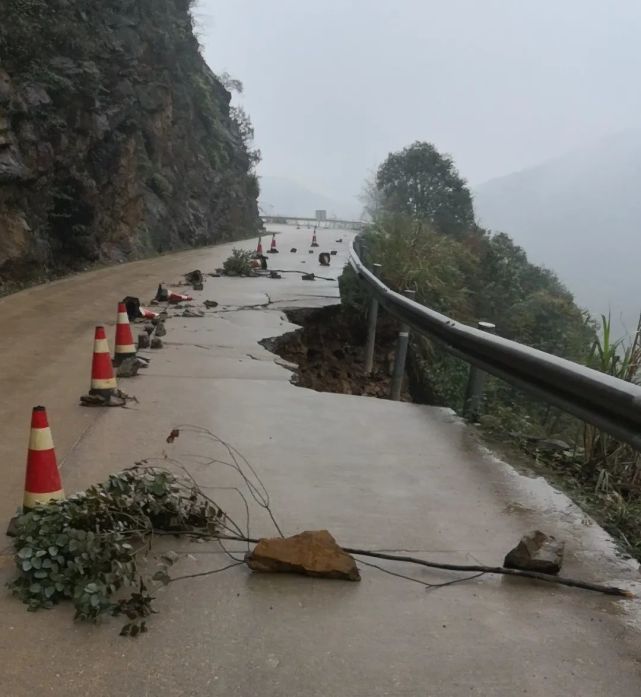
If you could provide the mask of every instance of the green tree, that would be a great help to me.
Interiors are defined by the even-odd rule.
[[[391,212],[403,214],[429,222],[438,232],[458,237],[463,236],[474,227],[474,215],[471,195],[464,180],[460,176],[451,158],[441,154],[430,143],[418,141],[399,152],[391,153],[379,168],[376,177],[376,186],[381,195],[384,208]]]

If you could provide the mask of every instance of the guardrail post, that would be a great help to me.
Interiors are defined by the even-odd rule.
[[[465,395],[463,411],[464,418],[472,422],[477,422],[480,417],[481,406],[484,394],[484,390],[486,378],[486,373],[472,365],[470,365],[468,380]],[[495,333],[495,324],[488,322],[479,321],[477,324],[478,328],[489,333]]]
[[[375,347],[375,342],[378,311],[378,301],[375,295],[372,295],[369,308],[368,317],[368,328],[367,341],[365,353],[365,369],[364,367],[365,376],[371,374],[373,367]],[[376,263],[372,265],[372,272],[379,278],[382,265]]]
[[[403,379],[405,371],[405,365],[409,340],[409,326],[403,322],[400,328],[397,343],[392,378],[390,393],[390,399],[396,401],[400,400]],[[413,299],[415,295],[416,291],[410,290],[405,290],[404,293],[408,298]]]

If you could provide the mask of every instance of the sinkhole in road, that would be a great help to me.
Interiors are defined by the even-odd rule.
[[[366,337],[362,319],[351,314],[340,305],[331,305],[319,309],[311,308],[299,308],[284,311],[289,321],[301,328],[280,336],[264,339],[260,343],[271,352],[298,366],[292,378],[293,384],[319,391],[386,398],[389,394],[396,335],[394,328],[384,323],[379,323],[373,372],[368,376],[364,375],[364,352]],[[405,389],[402,397],[404,401],[413,401]]]

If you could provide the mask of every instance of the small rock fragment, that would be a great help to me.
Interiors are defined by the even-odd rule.
[[[508,553],[504,561],[504,567],[539,572],[550,574],[558,574],[562,566],[565,543],[540,531],[536,530],[523,536],[517,546]]]
[[[314,273],[304,273],[306,274],[302,274],[302,280],[310,281],[314,281],[315,280],[315,276]]]
[[[152,349],[159,349],[163,347],[163,344],[161,339],[157,337],[153,337],[151,338],[150,347]]]
[[[326,529],[317,531],[306,531],[288,538],[262,538],[251,553],[246,554],[246,561],[251,570],[259,572],[294,573],[310,576],[355,581],[360,581],[360,575],[354,559],[340,548],[331,534]]]
[[[160,321],[156,326],[154,334],[155,336],[160,337],[165,336],[167,332],[165,326],[164,321]]]
[[[207,309],[211,309],[216,307],[218,306],[218,302],[217,301],[209,300],[205,300],[203,304]]]
[[[142,333],[138,335],[137,344],[138,349],[149,348],[150,342],[149,335],[146,333]]]
[[[297,248],[294,247],[290,249],[291,254],[292,253],[296,253],[297,252]]]
[[[145,324],[143,328],[145,332],[149,335],[153,333],[154,329],[154,325],[152,324]]]
[[[270,272],[269,277],[272,279],[282,279],[282,275],[279,273],[273,270],[271,271]]]
[[[133,377],[137,375],[138,371],[141,366],[141,362],[138,361],[137,357],[132,356],[123,360],[117,368],[116,373],[117,377]]]
[[[203,280],[203,275],[200,270],[196,269],[196,270],[184,274],[185,281],[189,284],[202,284],[204,279]]]
[[[189,308],[188,308],[183,311],[183,312],[181,316],[183,317],[196,318],[200,318],[205,317],[204,312],[197,310],[193,310]]]
[[[331,250],[330,253],[330,255],[334,256],[337,255],[337,250]]]

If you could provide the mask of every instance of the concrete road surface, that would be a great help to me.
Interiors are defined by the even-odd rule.
[[[564,574],[640,590],[638,564],[617,558],[607,534],[543,480],[524,477],[479,446],[473,434],[447,410],[354,396],[319,393],[290,385],[291,372],[257,341],[292,330],[281,308],[336,302],[336,281],[304,282],[294,273],[281,279],[209,278],[194,303],[210,297],[221,304],[202,319],[171,317],[163,351],[149,352],[153,363],[143,374],[120,385],[140,400],[129,409],[89,409],[78,407],[78,396],[87,390],[94,324],[106,322],[111,341],[117,301],[125,295],[152,296],[159,280],[172,284],[193,267],[211,272],[230,253],[231,244],[88,273],[0,299],[0,465],[2,477],[0,520],[7,522],[21,499],[30,408],[39,403],[47,405],[66,491],[78,490],[143,457],[180,460],[238,521],[245,521],[244,505],[232,487],[243,485],[231,469],[205,460],[224,459],[222,449],[201,436],[184,432],[172,446],[164,442],[169,429],[182,423],[205,427],[239,449],[255,467],[269,491],[275,516],[288,535],[306,529],[328,528],[343,545],[401,552],[441,561],[498,563],[524,532],[538,528],[568,541]],[[252,575],[242,564],[220,574],[176,582],[159,591],[149,633],[134,640],[118,637],[120,622],[109,619],[99,626],[75,625],[68,605],[31,614],[4,590],[0,598],[0,694],[12,697],[87,695],[94,697],[190,696],[331,697],[433,696],[638,697],[641,690],[641,647],[639,601],[622,601],[592,593],[507,578],[485,577],[442,588],[430,588],[363,565],[361,584],[287,576]],[[230,561],[218,544],[165,541],[148,558],[152,571],[160,549],[172,548],[182,556],[172,575],[190,574],[226,566]],[[310,229],[277,228],[280,253],[269,260],[272,267],[322,273],[315,255],[308,254]],[[338,276],[351,233],[321,230],[319,251],[338,249],[327,275]],[[461,577],[381,561],[384,568],[433,584]],[[264,511],[252,504],[249,525],[251,536],[271,535],[275,531]],[[0,559],[2,585],[13,576],[13,561],[7,549]]]

